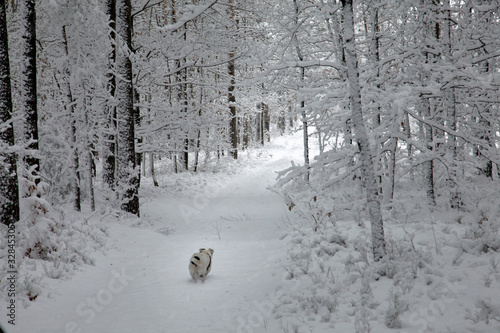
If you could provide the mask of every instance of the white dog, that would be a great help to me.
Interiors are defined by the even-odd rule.
[[[212,258],[214,251],[212,248],[207,249],[201,248],[198,253],[193,254],[190,260],[189,264],[189,268],[190,274],[195,281],[198,277],[205,281],[206,276],[207,276],[211,269]]]

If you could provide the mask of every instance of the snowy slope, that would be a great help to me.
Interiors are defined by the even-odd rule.
[[[210,178],[200,180],[202,191],[196,191],[196,185],[179,192],[164,191],[142,205],[144,220],[154,222],[134,221],[139,226],[131,227],[127,221],[109,226],[110,244],[114,249],[96,259],[96,266],[86,266],[70,280],[49,280],[50,297],[41,297],[24,309],[18,309],[17,325],[13,331],[9,326],[9,332],[227,332],[265,331],[268,320],[274,320],[271,312],[273,305],[271,295],[280,283],[283,270],[279,263],[284,255],[283,243],[279,241],[279,228],[284,210],[281,198],[265,188],[275,180],[275,171],[288,166],[295,153],[300,160],[300,144],[297,151],[281,149],[279,144],[273,149],[264,149],[254,164],[227,178],[225,183],[210,184]],[[201,247],[212,247],[215,251],[212,271],[204,283],[191,281],[187,268],[190,255]]]

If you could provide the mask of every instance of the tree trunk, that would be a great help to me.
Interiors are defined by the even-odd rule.
[[[95,210],[95,196],[93,180],[94,180],[93,166],[94,162],[94,157],[92,152],[91,147],[88,147],[88,165],[87,167],[88,173],[89,191],[90,209],[93,213]]]
[[[150,158],[149,160],[150,164],[150,168],[151,176],[153,181],[153,185],[156,187],[160,186],[159,185],[156,177],[154,163],[154,154],[152,151],[150,154]]]
[[[257,107],[260,111],[256,114],[257,129],[256,134],[256,138],[257,142],[263,146],[264,144],[264,124],[263,103],[259,103],[258,102]]]
[[[243,132],[244,130],[243,138],[243,142],[242,149],[244,150],[248,148],[249,144],[249,133],[250,129],[249,122],[249,116],[248,114],[244,116]]]
[[[197,131],[196,146],[195,163],[195,167],[194,171],[197,172],[199,171],[199,163],[200,165],[199,157],[201,148],[201,144],[202,128],[201,128],[203,121],[203,114],[202,110],[204,91],[202,87],[200,90],[199,108],[198,115],[198,126]],[[200,74],[204,73],[203,72],[200,68]]]
[[[387,199],[390,204],[392,205],[394,197],[395,186],[395,182],[396,156],[398,140],[397,138],[391,138],[390,141],[391,149],[389,159],[388,171],[389,185],[389,191]]]
[[[301,97],[300,104],[303,128],[303,135],[304,157],[304,165],[308,170],[310,165],[309,156],[308,126],[307,115],[305,109],[305,102],[303,97]],[[301,51],[297,35],[294,32],[293,38],[295,45],[297,56],[300,61],[305,61]],[[296,27],[300,26],[299,25],[298,17],[299,15],[299,8],[297,0],[293,0],[295,12],[294,21]],[[301,66],[300,71],[300,79],[301,87],[305,84],[305,68]],[[305,176],[306,181],[309,181],[309,169]]]
[[[410,140],[411,138],[411,130],[409,116],[408,112],[405,111],[403,115],[403,131],[405,134],[407,139]],[[407,155],[410,163],[413,157],[413,145],[408,142],[406,143],[407,147]],[[410,178],[413,182],[414,180],[414,176],[413,167],[410,171]]]
[[[37,100],[37,66],[36,33],[36,19],[35,0],[23,0],[22,7],[22,21],[24,28],[22,39],[23,59],[22,63],[24,67],[23,71],[21,87],[23,95],[22,101],[25,117],[25,140],[31,141],[27,148],[34,151],[38,151],[39,147],[38,140],[38,123]],[[28,175],[29,178],[33,177],[32,181],[37,185],[39,181],[40,160],[31,155],[25,158],[25,164],[29,174]]]
[[[176,77],[177,83],[179,84],[178,88],[177,99],[182,111],[181,112],[188,122],[188,111],[187,88],[187,68],[182,69],[183,65],[186,61],[185,58],[183,59],[176,60],[176,68],[177,72]],[[184,137],[183,144],[183,150],[180,159],[182,163],[184,170],[189,171],[189,126],[185,125]],[[186,32],[184,28],[184,40],[186,40]],[[173,22],[177,22],[175,16]]]
[[[430,207],[434,207],[436,204],[434,186],[434,162],[431,155],[429,160],[423,163],[423,169],[425,181],[425,185],[427,198],[427,201]],[[424,139],[426,147],[430,152],[433,151],[433,128],[429,125],[424,123],[422,126],[423,141]],[[430,119],[431,115],[430,104],[429,100],[425,98],[421,98],[421,116],[426,119]]]
[[[231,155],[234,159],[238,159],[238,124],[236,102],[236,98],[234,94],[235,86],[235,46],[236,40],[233,40],[233,45],[231,48],[229,55],[228,69],[228,73],[230,78],[230,83],[228,89],[228,98],[230,117],[230,129]],[[231,7],[230,8],[230,18],[233,24],[237,25],[236,24],[234,8],[234,0],[230,0]],[[236,33],[234,33],[232,37],[236,38]]]
[[[134,104],[135,102],[134,111],[134,129],[139,127],[140,125],[141,127],[141,113],[140,106],[139,108],[138,104],[140,101],[140,97],[139,93],[135,87],[134,88]],[[140,152],[136,152],[135,157],[135,164],[136,168],[140,168],[139,169],[137,173],[139,184],[140,182],[141,170],[140,170],[142,163],[143,155],[144,154]],[[136,141],[137,141],[137,147],[140,149],[142,146],[143,141],[143,137],[138,137]]]
[[[306,101],[302,100],[300,106],[301,104],[301,110],[303,129],[303,135],[304,157],[304,164],[306,168],[309,168],[310,164],[309,155],[309,143],[308,126],[307,115],[305,109],[305,102]],[[303,81],[304,73],[304,68],[301,68],[301,77]],[[306,180],[309,181],[309,170],[306,175]]]
[[[427,201],[431,208],[436,205],[434,175],[434,163],[432,155],[429,160],[423,163]],[[424,0],[423,2],[424,5],[432,6],[432,8],[424,8],[424,12],[428,15],[424,19],[425,26],[424,29],[424,39],[433,39],[437,42],[439,38],[439,24],[434,20],[433,9],[437,5],[431,2],[427,4]],[[433,127],[427,124],[423,124],[426,148],[431,152],[434,150],[434,131]],[[434,113],[433,106],[429,98],[421,97],[422,116],[427,119],[431,119]],[[426,51],[425,56],[425,63],[436,62],[435,55]],[[429,48],[434,47],[431,45],[425,45]],[[424,75],[424,80],[426,80],[426,75]]]
[[[0,132],[0,145],[10,147],[15,145],[12,113],[12,107],[13,109],[11,90],[10,72],[8,40],[6,18],[6,7],[5,0],[0,0],[0,125],[5,128]],[[19,201],[18,178],[17,174],[16,157],[15,153],[3,150],[0,151],[0,158],[3,162],[0,166],[0,219],[3,224],[9,226],[19,221],[20,216]]]
[[[140,216],[138,191],[139,187],[139,179],[135,165],[136,160],[135,147],[134,114],[134,92],[132,82],[132,64],[129,56],[131,47],[131,4],[130,0],[117,0],[117,35],[124,44],[117,49],[117,63],[116,63],[118,78],[116,83],[117,111],[117,125],[118,147],[117,151],[118,173],[118,183],[121,188],[122,201],[121,208],[125,211]]]
[[[73,193],[74,196],[73,201],[73,206],[76,211],[81,211],[81,196],[80,179],[81,181],[79,166],[80,163],[79,158],[78,144],[77,140],[76,119],[73,97],[71,89],[71,76],[69,68],[69,62],[64,70],[66,85],[65,83],[66,91],[66,110],[70,120],[71,134],[71,139],[73,167],[73,171],[74,173],[72,181]],[[62,26],[62,30],[63,42],[66,55],[69,60],[69,50],[66,30],[66,26]]]
[[[357,55],[355,49],[353,11],[352,0],[342,0],[344,12],[344,36],[350,95],[351,109],[355,137],[358,145],[361,163],[362,183],[366,193],[368,210],[371,223],[372,237],[372,244],[374,259],[376,262],[385,256],[385,242],[382,216],[376,178],[374,170],[374,161],[370,146],[368,137],[363,118],[361,100],[361,93],[357,60]]]
[[[95,210],[95,194],[94,187],[95,169],[94,150],[94,146],[90,135],[87,135],[87,161],[88,159],[87,168],[87,173],[89,188],[89,193],[90,209],[93,213]],[[90,126],[87,113],[85,113],[85,122],[89,128]]]
[[[116,0],[106,0],[106,11],[109,21],[111,47],[111,51],[108,57],[109,64],[107,78],[108,76],[108,91],[110,99],[107,104],[106,108],[108,115],[107,124],[108,126],[104,144],[103,157],[103,179],[104,181],[110,189],[114,190],[116,179],[115,180],[116,162],[115,158],[116,150],[116,129],[117,125],[116,120],[116,106],[111,101],[115,95],[116,85],[116,79],[114,74],[116,58]]]
[[[461,193],[456,182],[457,178],[457,174],[458,140],[456,136],[450,135],[448,142],[448,148],[451,153],[452,157],[449,183],[451,184],[450,195],[450,207],[456,209],[460,208],[463,204]],[[444,3],[445,18],[443,26],[444,51],[445,61],[448,62],[453,62],[452,43],[451,39],[452,35],[452,29],[451,6],[450,0],[445,0]],[[449,87],[444,93],[444,103],[446,116],[450,125],[449,126],[452,131],[457,131],[456,100],[455,90],[453,87]]]
[[[376,0],[370,2],[370,24],[371,28],[370,45],[370,54],[373,67],[373,79],[375,82],[375,97],[380,91],[381,86],[380,81],[380,71],[379,64],[380,60],[379,37],[379,2]],[[384,144],[381,141],[376,150],[376,159],[377,163],[375,166],[375,173],[379,175],[377,178],[379,189],[379,193],[383,198],[384,191],[383,180],[384,168],[386,164],[385,162],[387,158],[385,153],[381,153]],[[375,114],[373,120],[373,127],[377,128],[381,126],[382,114],[382,109],[380,105],[380,99],[372,101],[376,104]],[[376,137],[376,141],[380,140],[380,133]],[[390,169],[390,164],[386,166]],[[387,170],[389,174],[391,170]]]
[[[229,54],[231,60],[230,60],[228,64],[228,71],[230,78],[230,84],[228,88],[228,99],[230,115],[230,133],[231,151],[231,155],[234,159],[238,159],[238,127],[236,103],[236,99],[234,94],[235,86],[235,70],[234,53]]]

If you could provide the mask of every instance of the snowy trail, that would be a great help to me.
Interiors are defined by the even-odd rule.
[[[231,177],[225,186],[209,191],[186,196],[174,195],[158,198],[144,204],[142,210],[149,218],[165,221],[165,228],[174,228],[173,232],[166,235],[146,229],[115,225],[110,226],[110,236],[116,243],[116,250],[98,258],[95,266],[87,267],[70,281],[53,281],[53,288],[57,289],[50,298],[43,298],[20,311],[18,324],[13,332],[249,332],[265,332],[273,318],[271,313],[272,293],[281,282],[282,268],[279,262],[285,246],[279,240],[279,224],[285,211],[281,198],[265,188],[275,180],[275,171],[288,167],[291,156],[289,151],[276,149],[271,151],[272,157],[254,168],[247,167],[244,171]],[[212,271],[204,283],[191,280],[187,268],[190,255],[202,247],[215,249]]]

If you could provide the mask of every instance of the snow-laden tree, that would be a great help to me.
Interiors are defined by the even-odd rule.
[[[105,108],[106,121],[105,124],[105,136],[104,147],[102,152],[103,156],[103,177],[104,181],[110,189],[115,189],[116,156],[115,158],[116,150],[116,107],[114,99],[116,86],[115,66],[116,58],[116,0],[107,0],[105,3],[105,7],[104,11],[107,16],[109,27],[109,39],[110,49],[108,57],[107,85],[107,89],[110,97],[107,102]]]
[[[317,229],[319,224],[327,222],[334,207],[353,206],[354,202],[344,202],[341,194],[333,188],[338,183],[355,181],[363,173],[363,155],[359,148],[357,125],[364,123],[368,145],[372,149],[374,173],[369,179],[376,179],[378,184],[370,196],[387,204],[388,210],[405,189],[395,187],[397,183],[418,181],[419,189],[426,195],[429,208],[436,206],[438,197],[444,195],[453,209],[465,205],[461,194],[468,185],[463,175],[477,174],[493,178],[494,161],[498,161],[498,153],[495,145],[498,107],[493,96],[497,87],[496,59],[499,55],[493,51],[498,44],[498,4],[491,2],[432,2],[354,1],[353,34],[357,42],[351,49],[357,56],[360,98],[355,115],[346,111],[353,110],[351,79],[357,77],[349,66],[347,48],[343,49],[347,32],[343,26],[347,21],[339,1],[330,3],[319,1],[302,2],[297,0],[275,7],[281,22],[272,26],[274,45],[268,68],[273,80],[292,91],[300,92],[299,107],[304,103],[308,123],[320,138],[320,153],[311,162],[309,168],[294,166],[282,173],[278,184],[284,187],[284,196],[291,210],[299,211]],[[307,171],[311,174],[309,184],[300,180]],[[306,68],[303,81],[296,74],[302,67]],[[300,44],[301,60],[292,48]],[[330,58],[324,57],[324,46],[330,47]],[[365,184],[359,194],[370,195]],[[304,88],[298,89],[292,86],[301,81]],[[293,69],[297,79],[290,85]]]
[[[372,245],[374,260],[377,261],[384,257],[385,253],[385,244],[383,222],[379,196],[373,163],[374,157],[363,117],[363,113],[361,99],[361,89],[359,81],[359,75],[357,55],[355,47],[354,22],[354,16],[352,0],[342,0],[344,19],[344,35],[347,70],[347,76],[349,83],[349,91],[350,105],[355,139],[358,147],[360,158],[362,183],[365,190],[372,235]]]
[[[288,183],[287,193],[289,202],[308,211],[313,224],[332,220],[331,212],[339,207],[363,207],[364,198],[369,194],[361,181],[365,155],[359,150],[359,122],[355,124],[350,79],[346,43],[345,15],[341,1],[268,1],[208,0],[130,1],[130,19],[116,17],[124,2],[88,0],[70,1],[37,2],[37,40],[38,140],[41,159],[40,176],[50,183],[49,200],[55,203],[92,201],[93,185],[116,207],[116,194],[127,193],[125,201],[137,198],[136,190],[140,180],[137,166],[141,163],[151,172],[160,157],[168,171],[201,170],[207,165],[252,145],[265,142],[265,109],[270,111],[270,119],[300,119],[298,129],[304,132],[304,160],[284,173],[280,183]],[[405,189],[403,185],[415,181],[419,190],[428,197],[430,207],[447,202],[457,209],[467,204],[466,189],[474,176],[497,179],[499,159],[496,145],[498,129],[498,50],[500,33],[497,2],[491,1],[360,1],[353,1],[354,48],[358,66],[361,112],[372,157],[379,199],[384,208],[391,209]],[[11,69],[20,74],[28,62],[23,54],[22,22],[27,22],[23,5],[7,22],[12,28]],[[14,110],[24,110],[27,89],[21,74],[13,76]],[[17,139],[26,142],[25,129],[14,124]],[[336,190],[338,184],[350,184],[351,193],[345,195]],[[311,147],[310,138],[317,138],[319,147]],[[309,153],[318,148],[317,157]],[[107,186],[101,187],[101,178]]]
[[[40,65],[39,75],[40,97],[39,103],[40,129],[40,150],[45,157],[42,164],[42,176],[50,185],[48,199],[54,204],[58,205],[69,200],[73,201],[74,208],[78,210],[78,204],[89,200],[90,206],[95,206],[93,195],[94,191],[95,173],[98,153],[105,142],[105,126],[107,118],[103,107],[110,98],[106,90],[107,52],[110,48],[107,32],[107,21],[102,8],[98,6],[98,1],[90,0],[69,3],[65,2],[53,3],[42,7],[40,41],[41,49],[39,53]]]
[[[491,178],[498,153],[495,146],[497,105],[493,96],[497,83],[495,71],[497,54],[493,51],[498,43],[496,35],[489,32],[498,30],[497,4],[490,2],[475,4],[471,2],[429,2],[355,1],[353,5],[357,14],[354,19],[363,113],[367,131],[373,147],[375,175],[379,184],[379,192],[390,209],[395,194],[397,181],[416,181],[427,186],[419,188],[427,195],[429,207],[433,207],[439,195],[452,193],[449,202],[452,207],[457,208],[464,204],[460,196],[461,188],[469,186],[460,175],[478,173]],[[359,172],[361,164],[353,133],[353,120],[346,111],[350,108],[347,98],[346,55],[341,46],[344,42],[345,35],[342,28],[343,14],[337,1],[333,3],[296,1],[288,3],[291,8],[296,3],[303,18],[296,30],[288,29],[282,18],[273,37],[278,41],[275,48],[279,65],[269,67],[271,72],[280,70],[285,77],[291,77],[285,70],[298,67],[301,61],[287,62],[286,57],[293,52],[283,52],[292,45],[292,32],[300,38],[302,30],[308,36],[301,43],[303,52],[319,65],[325,64],[318,45],[330,45],[334,67],[318,66],[314,71],[309,67],[305,70],[315,74],[314,81],[320,89],[309,83],[305,100],[309,124],[319,132],[324,132],[320,154],[311,162],[312,184],[317,184],[307,202],[316,197],[325,197],[325,190]],[[299,168],[292,168],[283,182],[305,173]],[[327,25],[318,24],[325,13],[329,13]],[[320,88],[329,88],[327,93]]]
[[[11,81],[9,55],[8,38],[6,14],[6,0],[0,0],[0,153],[0,219],[5,225],[10,225],[19,221],[19,194],[16,155],[13,146],[15,145],[14,136]]]
[[[284,2],[274,7],[271,17],[275,17],[277,21],[271,20],[269,26],[271,41],[267,57],[266,74],[274,89],[283,95],[289,95],[288,102],[296,114],[301,118],[302,129],[304,136],[304,162],[307,166],[312,159],[309,155],[309,137],[316,136],[319,142],[319,150],[323,150],[327,141],[344,129],[341,118],[347,121],[347,113],[340,114],[337,110],[338,104],[345,96],[340,93],[344,87],[345,81],[338,79],[346,73],[341,65],[343,49],[337,17],[332,17],[329,13],[338,13],[338,5],[321,2],[306,2],[298,1]]]
[[[393,134],[404,140],[410,160],[404,160],[405,168],[400,171],[418,170],[421,165],[425,175],[426,193],[431,207],[435,201],[436,188],[450,189],[450,206],[457,209],[464,204],[460,193],[468,186],[461,175],[478,172],[492,178],[493,162],[498,160],[498,151],[491,143],[495,140],[495,119],[497,104],[492,97],[497,86],[495,74],[485,69],[495,65],[497,56],[492,50],[499,42],[494,31],[498,31],[497,9],[498,5],[491,3],[485,6],[477,6],[470,2],[431,2],[423,1],[411,6],[407,4],[396,12],[392,22],[398,33],[395,39],[396,45],[402,45],[401,49],[391,58],[398,71],[394,75],[398,82],[398,90],[402,92],[399,99],[406,102],[405,113],[411,116],[405,124],[405,135]],[[445,182],[435,183],[444,178]]]
[[[336,206],[342,205],[340,195],[335,185],[353,175],[355,179],[362,179],[362,188],[367,197],[369,217],[372,223],[374,259],[378,260],[384,256],[384,240],[382,219],[374,159],[372,136],[368,134],[363,116],[363,103],[358,69],[357,52],[354,47],[354,28],[352,4],[346,4],[351,16],[351,25],[346,26],[348,19],[339,2],[335,3],[293,1],[288,12],[284,5],[281,9],[289,15],[276,15],[281,18],[287,17],[288,21],[282,19],[276,26],[278,43],[282,48],[276,47],[273,51],[276,56],[274,62],[269,67],[269,71],[277,74],[275,79],[283,77],[283,85],[288,84],[286,71],[295,68],[299,73],[297,82],[301,83],[297,95],[301,112],[308,125],[315,130],[320,143],[320,154],[308,165],[291,167],[280,174],[278,185],[290,209],[307,220],[315,231],[323,230],[332,220],[332,214]],[[282,22],[290,22],[288,27]],[[287,27],[280,31],[280,26]],[[307,152],[308,145],[304,144]]]
[[[36,11],[35,0],[21,0],[21,18],[23,30],[22,35],[22,49],[23,65],[21,92],[22,100],[21,100],[25,121],[24,139],[31,151],[25,158],[25,166],[27,170],[27,177],[36,184],[40,181],[39,172],[40,166],[40,162],[37,156],[39,145],[38,121],[37,68],[37,58]]]
[[[243,80],[244,73],[251,77],[252,65],[248,64],[255,51],[250,44],[261,37],[260,28],[252,25],[256,20],[251,15],[255,9],[251,2],[201,1],[194,4],[184,1],[168,1],[144,9],[138,6],[134,13],[134,28],[133,49],[136,50],[134,59],[136,87],[140,95],[141,116],[143,121],[137,132],[143,140],[138,149],[149,154],[165,155],[172,160],[172,169],[176,171],[185,170],[199,170],[203,160],[209,161],[212,155],[219,156],[237,150],[244,139],[243,129],[250,113],[243,111],[252,109],[255,114],[255,101],[243,96],[256,89]],[[231,122],[235,127],[236,131],[231,131]]]
[[[72,148],[73,175],[73,179],[72,183],[74,199],[74,209],[77,211],[81,211],[81,190],[80,185],[81,181],[80,172],[80,159],[77,138],[77,118],[75,110],[75,106],[71,84],[70,78],[71,76],[68,65],[64,70],[66,94],[66,110],[71,120],[70,123],[70,140]],[[62,26],[62,36],[66,56],[69,57],[69,52],[68,39],[66,30],[66,26]]]
[[[238,121],[236,101],[236,97],[234,92],[236,80],[235,77],[235,71],[236,41],[238,32],[236,16],[234,6],[234,0],[229,0],[229,8],[228,13],[229,19],[228,30],[230,30],[231,38],[230,37],[231,43],[230,50],[228,56],[228,68],[229,82],[227,94],[230,114],[229,135],[231,143],[231,148],[230,153],[234,159],[238,159]]]
[[[133,79],[131,55],[132,37],[132,17],[131,19],[132,8],[130,0],[117,0],[116,19],[116,34],[117,38],[116,59],[116,94],[117,104],[116,108],[117,126],[117,150],[117,183],[119,190],[122,210],[140,216],[138,189],[139,189],[139,172],[136,168],[135,135]]]

